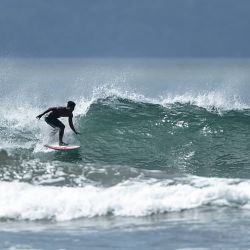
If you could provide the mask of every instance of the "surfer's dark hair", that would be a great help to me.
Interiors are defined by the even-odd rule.
[[[73,108],[77,105],[72,101],[68,101],[67,106],[68,107],[72,107]]]

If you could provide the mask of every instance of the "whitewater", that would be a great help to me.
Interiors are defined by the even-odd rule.
[[[117,59],[16,59],[6,58],[0,60],[0,234],[0,249],[102,249],[200,249],[249,249],[250,195],[250,100],[249,83],[250,77],[248,60],[211,60]],[[81,145],[79,150],[68,152],[59,152],[45,148],[43,144],[57,142],[59,135],[42,120],[36,120],[36,116],[51,106],[64,106],[70,100],[77,103],[74,113],[74,125],[81,135],[74,135],[69,128],[67,119],[61,119],[66,126],[65,142]]]

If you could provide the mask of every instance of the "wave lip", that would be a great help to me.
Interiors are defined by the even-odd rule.
[[[240,97],[236,95],[232,95],[228,96],[222,92],[212,91],[209,92],[196,94],[188,93],[181,95],[167,95],[166,97],[162,96],[161,98],[162,100],[161,104],[164,105],[178,103],[195,105],[199,107],[205,108],[210,111],[212,109],[227,111],[234,110],[240,110],[249,109],[249,106],[242,101]]]
[[[160,181],[151,180],[146,182],[138,181],[127,181],[112,187],[107,188],[97,187],[89,185],[81,188],[37,186],[28,184],[15,182],[10,183],[6,182],[0,182],[0,219],[28,220],[47,220],[64,221],[76,219],[84,217],[90,217],[111,215],[116,216],[132,216],[136,217],[175,212],[206,206],[218,206],[233,207],[241,209],[250,209],[250,182],[241,180],[192,177],[188,181],[183,179],[171,181],[170,180]]]

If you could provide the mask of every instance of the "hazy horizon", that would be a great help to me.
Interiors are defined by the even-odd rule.
[[[82,1],[78,0],[69,1],[65,0],[58,1],[54,0],[25,0],[21,1],[15,0],[1,0],[0,5],[0,57],[58,57],[75,58],[79,57],[96,58],[108,57],[113,58],[139,57],[186,58],[246,58],[250,57],[250,37],[248,33],[250,21],[250,1],[244,0],[161,0],[137,0],[133,1],[111,0],[86,0]]]

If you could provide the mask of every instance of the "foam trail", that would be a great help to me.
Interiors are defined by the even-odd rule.
[[[90,185],[80,188],[35,186],[28,184],[14,182],[10,183],[4,182],[0,182],[0,218],[9,218],[17,220],[50,220],[65,221],[83,217],[104,216],[111,213],[115,216],[148,216],[154,214],[159,214],[168,212],[179,211],[207,206],[221,206],[250,209],[250,182],[230,179],[206,178],[190,177],[188,181],[177,180],[174,185],[173,181],[168,180],[157,182],[153,180],[145,182],[135,181],[130,181],[108,188],[95,187]]]

